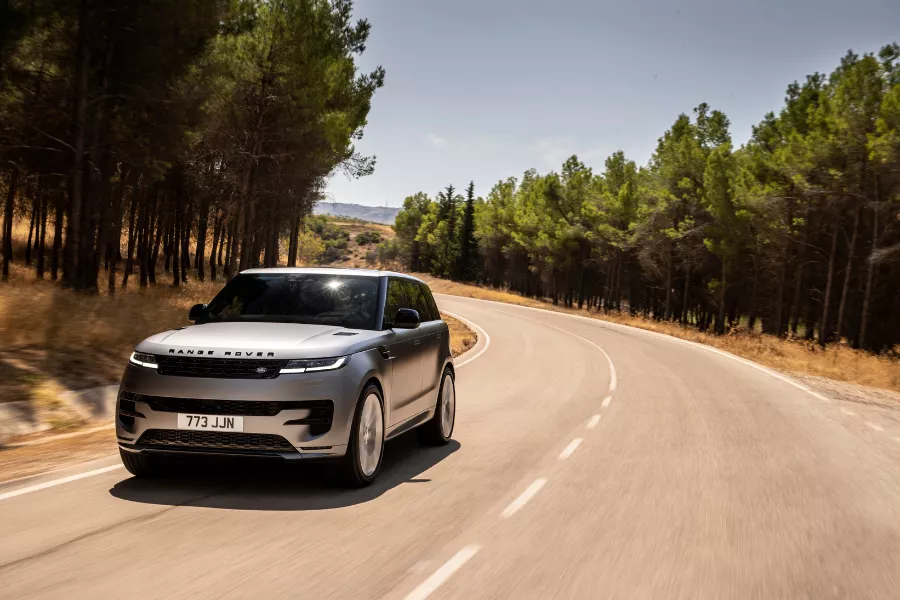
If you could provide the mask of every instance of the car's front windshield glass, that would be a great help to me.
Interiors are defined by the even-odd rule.
[[[314,274],[241,274],[236,277],[221,290],[209,305],[199,323],[234,321],[253,321],[297,323],[331,325],[354,329],[374,329],[377,306],[378,278],[353,276]]]

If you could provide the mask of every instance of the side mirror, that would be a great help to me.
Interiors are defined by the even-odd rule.
[[[393,328],[402,329],[414,329],[418,327],[421,321],[419,314],[416,310],[407,308],[400,308],[396,314],[393,323]]]
[[[191,307],[189,313],[188,318],[191,322],[195,322],[201,318],[203,314],[207,307],[207,304],[196,304]]]

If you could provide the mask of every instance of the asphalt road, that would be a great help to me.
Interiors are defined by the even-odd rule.
[[[373,487],[359,491],[335,490],[320,471],[248,464],[186,465],[177,476],[152,482],[131,479],[113,457],[71,470],[0,487],[0,598],[130,598],[151,599],[293,598],[462,598],[900,598],[900,418],[889,410],[828,400],[768,371],[707,348],[640,331],[552,313],[461,298],[438,297],[440,306],[483,328],[478,345],[458,362],[456,441],[442,449],[421,449],[410,436],[388,443],[382,476]]]

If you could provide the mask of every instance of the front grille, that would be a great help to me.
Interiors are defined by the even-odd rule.
[[[173,449],[189,449],[212,450],[288,452],[296,452],[295,448],[282,436],[271,434],[203,431],[153,429],[145,432],[136,443],[142,446]]]
[[[248,359],[198,358],[194,357],[161,355],[157,357],[159,374],[186,377],[222,378],[227,379],[271,379],[276,377],[287,362],[283,360]]]
[[[255,401],[178,398],[141,395],[135,395],[134,399],[139,402],[147,403],[153,411],[162,412],[189,413],[198,414],[236,416],[274,416],[285,410],[307,409],[317,414],[327,410],[329,418],[333,412],[333,403],[329,400],[301,401]]]

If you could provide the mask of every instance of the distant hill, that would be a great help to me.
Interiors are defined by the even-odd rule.
[[[400,209],[391,207],[366,206],[357,204],[329,202],[319,202],[314,209],[314,214],[322,214],[349,217],[383,224],[392,225]]]

